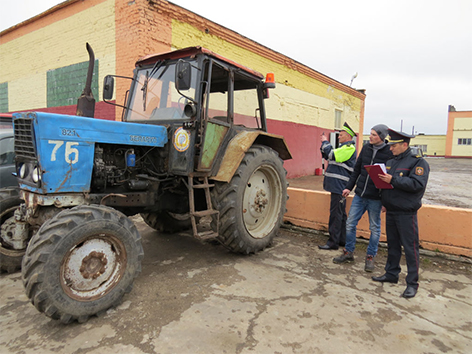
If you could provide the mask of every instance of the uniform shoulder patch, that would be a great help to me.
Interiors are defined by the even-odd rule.
[[[424,174],[424,168],[422,167],[416,167],[415,172],[416,175],[421,176]]]

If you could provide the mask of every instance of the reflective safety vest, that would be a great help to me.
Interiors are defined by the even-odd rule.
[[[328,160],[328,166],[326,170],[323,185],[324,189],[332,193],[341,194],[345,188],[352,172],[353,172],[356,158],[354,141],[351,141],[343,143],[337,148],[335,150],[329,142],[326,141],[322,143],[321,150],[324,158]]]

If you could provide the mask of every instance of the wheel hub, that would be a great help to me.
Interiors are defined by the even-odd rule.
[[[266,197],[266,192],[262,189],[258,189],[260,190],[257,190],[255,198],[254,197],[254,202],[253,207],[256,212],[261,213],[262,213],[263,210],[268,203],[268,199]]]
[[[61,272],[64,289],[70,296],[79,300],[89,300],[97,298],[114,286],[121,276],[125,268],[126,260],[126,253],[122,244],[109,235],[99,234],[75,246],[69,252],[63,263]]]
[[[106,269],[106,265],[108,262],[106,256],[103,252],[98,252],[94,251],[90,253],[90,254],[83,258],[81,267],[80,268],[80,272],[85,279],[91,278],[95,279],[104,273]]]
[[[12,217],[8,219],[1,225],[0,234],[0,238],[1,244],[11,249],[13,249],[13,236],[15,228],[15,222],[14,217]]]

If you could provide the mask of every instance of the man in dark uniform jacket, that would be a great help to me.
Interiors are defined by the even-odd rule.
[[[382,189],[382,204],[386,211],[386,226],[388,249],[388,256],[384,275],[371,278],[375,281],[382,282],[397,283],[401,269],[400,262],[403,244],[407,265],[407,274],[406,279],[407,287],[402,296],[406,298],[415,297],[418,287],[419,253],[419,239],[418,232],[417,211],[422,205],[421,201],[426,188],[430,169],[428,163],[421,157],[414,156],[409,146],[410,139],[415,136],[389,129],[390,138],[389,144],[394,157],[386,162],[387,175],[379,175],[380,179],[392,185],[394,189]]]
[[[340,144],[338,148],[334,149],[324,134],[321,137],[322,143],[321,150],[323,157],[329,162],[324,177],[323,186],[326,191],[331,192],[329,225],[329,238],[326,244],[317,246],[322,250],[337,250],[341,244],[344,247],[346,239],[346,203],[345,199],[341,194],[348,182],[356,161],[356,149],[353,139],[356,135],[348,124],[344,123],[343,129],[339,132],[338,140]]]

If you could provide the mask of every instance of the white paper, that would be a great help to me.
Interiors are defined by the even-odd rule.
[[[384,163],[377,163],[374,165],[379,165],[384,173],[385,174],[387,174],[386,167]]]

